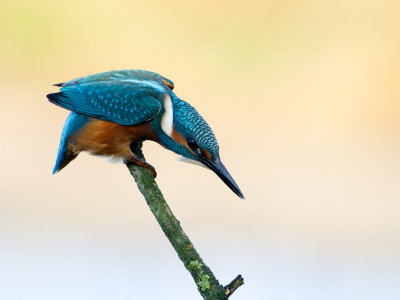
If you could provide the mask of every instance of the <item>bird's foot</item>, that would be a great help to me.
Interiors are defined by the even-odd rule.
[[[154,178],[156,178],[157,174],[156,170],[155,169],[152,165],[148,163],[144,160],[132,154],[132,156],[126,159],[125,158],[125,163],[130,162],[140,166],[144,167],[148,169],[152,172]]]

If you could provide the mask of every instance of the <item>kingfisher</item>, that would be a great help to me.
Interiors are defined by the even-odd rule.
[[[142,141],[151,140],[176,153],[182,157],[184,161],[199,164],[211,170],[238,196],[244,200],[243,194],[221,161],[219,153],[219,146],[215,136],[209,125],[193,106],[177,97],[173,91],[174,83],[170,80],[154,72],[143,70],[118,70],[94,74],[78,78],[62,83],[54,84],[60,88],[60,92],[48,94],[47,97],[50,102],[71,111],[64,124],[53,174],[64,168],[83,151],[96,155],[116,158],[142,166],[150,170],[155,178],[157,174],[153,166],[134,154],[134,150]]]

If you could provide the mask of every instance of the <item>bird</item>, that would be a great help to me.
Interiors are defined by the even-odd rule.
[[[77,157],[80,152],[87,152],[92,155],[116,158],[145,167],[151,171],[155,178],[157,174],[154,167],[143,159],[134,154],[134,150],[142,142],[148,140],[153,141],[181,156],[182,160],[203,166],[211,170],[238,196],[244,200],[243,194],[221,161],[219,153],[219,147],[216,137],[208,124],[195,108],[185,101],[178,98],[173,91],[174,83],[170,80],[154,72],[134,69],[110,71],[89,75],[53,85],[60,88],[59,92],[47,94],[47,98],[52,103],[70,111],[63,128],[55,165],[53,170],[53,174],[61,170]]]

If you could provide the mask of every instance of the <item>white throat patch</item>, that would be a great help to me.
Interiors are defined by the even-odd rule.
[[[178,159],[178,160],[183,162],[192,164],[200,166],[205,168],[208,169],[208,167],[204,165],[204,164],[199,161],[198,161],[184,157],[182,157],[184,156],[176,158]]]
[[[167,94],[164,99],[164,105],[165,111],[161,119],[161,128],[170,138],[172,134],[173,124],[173,109],[172,102],[171,98],[169,94]]]

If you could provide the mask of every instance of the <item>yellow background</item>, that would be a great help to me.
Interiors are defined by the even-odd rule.
[[[400,299],[400,1],[255,1],[3,1],[0,7],[0,299],[200,299],[193,282],[159,228],[125,167],[103,159],[82,154],[59,174],[51,175],[66,111],[47,102],[45,95],[57,90],[52,84],[88,74],[118,69],[133,68],[152,70],[174,81],[176,94],[196,107],[212,127],[219,141],[222,160],[246,196],[245,202],[236,197],[212,172],[174,160],[175,155],[150,142],[145,144],[145,155],[158,171],[158,182],[168,202],[192,241],[221,282],[226,284],[240,272],[247,282],[231,299]]]

